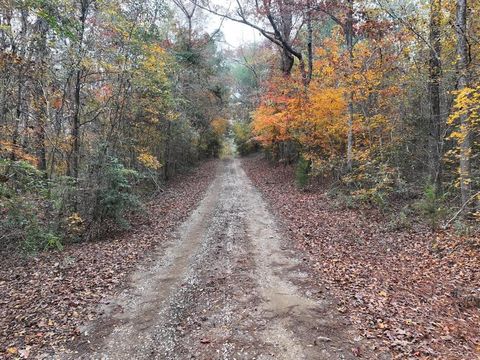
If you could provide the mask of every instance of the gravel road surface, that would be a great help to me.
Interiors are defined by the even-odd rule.
[[[166,245],[158,249],[153,261],[144,264],[132,275],[129,286],[122,292],[101,306],[102,317],[82,329],[82,341],[68,357],[78,359],[282,359],[289,360],[312,359],[353,359],[356,345],[347,322],[338,313],[334,305],[321,291],[310,286],[310,276],[300,253],[292,248],[265,202],[246,176],[238,159],[223,160],[218,169],[218,174],[200,204],[187,221],[181,225]]]

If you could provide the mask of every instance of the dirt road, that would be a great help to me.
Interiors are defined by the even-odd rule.
[[[102,319],[86,326],[82,331],[85,335],[72,358],[95,359],[343,359],[355,358],[352,351],[357,345],[347,331],[348,327],[322,292],[309,286],[309,275],[303,265],[302,256],[291,248],[262,198],[243,171],[239,159],[222,161],[217,176],[198,207],[176,233],[165,247],[159,248],[154,261],[145,264],[134,273],[129,287],[103,307],[104,315]]]

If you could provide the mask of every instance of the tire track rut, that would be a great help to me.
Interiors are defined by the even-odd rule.
[[[141,267],[132,275],[130,286],[102,308],[105,314],[102,319],[83,328],[85,346],[66,357],[85,359],[293,359],[353,359],[345,323],[331,313],[328,302],[308,289],[308,276],[297,253],[291,249],[258,191],[251,184],[237,159],[223,161],[205,197],[190,217],[179,229],[166,248],[158,249],[156,260]],[[325,334],[329,334],[328,341],[317,341],[326,338]]]

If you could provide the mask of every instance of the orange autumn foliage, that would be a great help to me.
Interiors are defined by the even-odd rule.
[[[295,73],[289,78],[275,74],[270,80],[268,90],[264,95],[261,104],[253,114],[253,132],[259,142],[267,147],[281,142],[292,141],[300,145],[303,156],[313,162],[314,167],[330,162],[334,159],[341,160],[345,157],[348,128],[348,100],[351,95],[354,105],[354,115],[353,132],[355,141],[354,156],[357,161],[364,161],[381,147],[395,139],[392,133],[397,115],[396,102],[391,99],[401,93],[400,87],[389,78],[395,70],[395,56],[399,55],[394,51],[385,51],[389,46],[388,38],[381,40],[364,40],[355,46],[353,64],[348,59],[341,35],[334,32],[331,38],[325,39],[322,45],[316,50],[315,55],[313,79],[307,89],[303,88],[300,74]]]
[[[256,137],[257,141],[266,146],[270,146],[278,142],[288,141],[292,140],[291,127],[291,123],[298,114],[291,108],[295,108],[294,104],[298,97],[298,89],[295,89],[300,85],[293,79],[288,79],[281,75],[277,74],[271,78],[268,86],[268,90],[264,96],[260,105],[254,112],[254,120],[252,124],[252,130]]]
[[[228,120],[227,120],[223,118],[217,118],[213,120],[212,120],[210,124],[214,133],[219,137],[225,135],[228,129]]]

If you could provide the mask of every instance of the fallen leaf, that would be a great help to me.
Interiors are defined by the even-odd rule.
[[[27,347],[27,348],[20,350],[19,353],[20,357],[26,359],[30,356],[30,347]]]
[[[8,347],[7,349],[7,353],[10,354],[14,355],[18,353],[18,349],[15,347]]]

